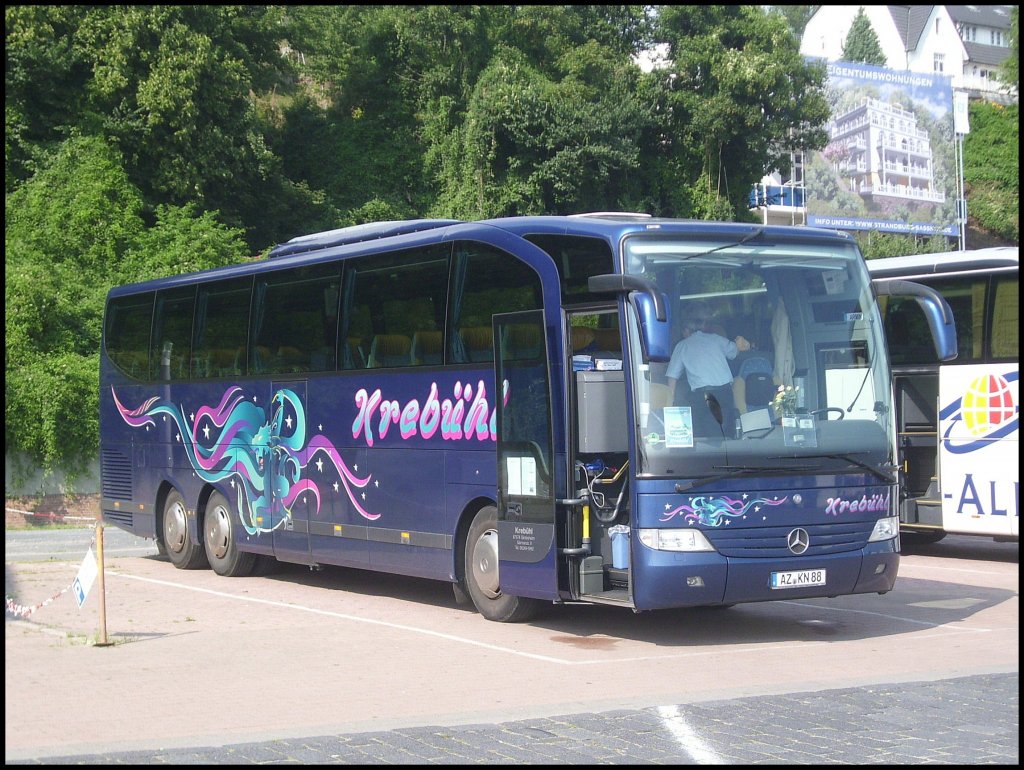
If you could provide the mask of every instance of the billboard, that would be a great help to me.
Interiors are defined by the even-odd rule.
[[[953,94],[950,76],[894,70],[859,63],[829,62],[827,92],[833,112],[828,126],[829,142],[822,151],[808,154],[805,170],[807,225],[829,228],[929,235],[958,236],[956,166],[953,129]]]

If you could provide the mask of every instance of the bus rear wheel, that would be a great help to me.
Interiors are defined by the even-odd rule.
[[[167,557],[178,569],[196,569],[207,565],[206,555],[202,544],[193,542],[189,536],[187,509],[184,499],[177,490],[173,490],[168,494],[164,507],[161,524],[162,538]]]
[[[480,614],[489,620],[500,622],[519,622],[527,620],[534,615],[539,605],[537,600],[514,596],[502,593],[499,580],[499,567],[497,521],[497,509],[493,506],[486,506],[476,513],[468,531],[464,547],[464,570],[466,590]]]
[[[233,508],[226,498],[220,492],[214,492],[207,503],[203,526],[205,551],[210,565],[217,574],[229,577],[244,577],[251,574],[255,565],[256,557],[254,553],[239,551],[235,537],[235,516]]]

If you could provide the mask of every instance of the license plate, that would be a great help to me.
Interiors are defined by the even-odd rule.
[[[826,585],[826,569],[821,569],[781,572],[771,572],[771,589],[781,589],[811,586],[821,586]]]

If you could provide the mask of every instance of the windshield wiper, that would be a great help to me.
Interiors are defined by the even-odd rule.
[[[723,245],[698,254],[686,257],[686,259],[693,259],[703,257],[716,252],[726,249],[738,247],[763,234],[765,230],[765,226],[757,226],[753,231],[737,242]]]
[[[695,479],[687,483],[676,483],[675,492],[683,492],[720,480],[759,473],[778,472],[788,473],[793,472],[818,470],[820,466],[712,466],[725,472]]]
[[[884,471],[886,470],[894,471],[898,469],[898,466],[887,466],[884,470],[879,466],[869,464],[857,459],[851,454],[820,454],[806,455],[800,454],[799,459],[829,459],[840,460],[867,471],[871,473],[884,482],[892,484],[896,483],[897,479]],[[784,456],[769,457],[769,459],[785,459]],[[867,454],[865,451],[857,454]]]

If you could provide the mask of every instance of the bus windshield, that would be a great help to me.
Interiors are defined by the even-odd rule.
[[[865,267],[854,244],[797,242],[743,243],[643,235],[624,240],[625,269],[655,283],[668,298],[673,329],[673,355],[669,362],[648,362],[642,354],[636,319],[631,322],[633,375],[640,474],[688,479],[687,487],[727,477],[868,471],[878,480],[892,482],[893,417],[887,355],[880,320]]]

